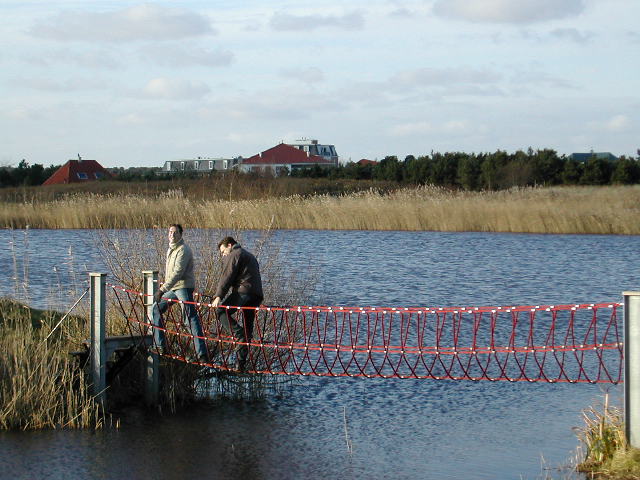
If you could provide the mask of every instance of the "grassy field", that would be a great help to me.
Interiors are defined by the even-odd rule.
[[[255,185],[232,186],[233,182],[208,184],[204,180],[171,184],[174,188],[161,189],[158,184],[146,189],[139,185],[137,191],[122,189],[115,191],[87,189],[93,186],[57,188],[50,192],[38,188],[17,190],[0,195],[0,226],[7,228],[147,228],[179,222],[188,227],[231,229],[303,229],[518,232],[525,233],[640,234],[640,185],[626,186],[523,188],[492,192],[467,192],[427,186],[392,190],[388,185],[362,190],[344,185],[331,192],[325,182],[318,182],[316,190],[307,183],[305,189],[316,193],[290,194],[296,179],[289,184],[274,183],[273,191],[268,191],[266,182]]]

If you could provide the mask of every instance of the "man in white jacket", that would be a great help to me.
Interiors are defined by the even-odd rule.
[[[194,263],[192,251],[182,238],[183,229],[180,224],[171,224],[168,231],[169,247],[167,253],[165,273],[165,281],[157,291],[154,297],[160,315],[154,315],[153,324],[164,329],[164,323],[162,316],[173,303],[168,300],[179,300],[185,302],[193,302],[193,294],[195,286]],[[202,363],[208,363],[208,354],[201,324],[194,303],[182,303],[183,314],[182,319],[183,323],[189,330],[193,338],[198,361]],[[165,338],[164,331],[158,328],[154,328],[154,343],[157,349],[161,352],[165,350]]]

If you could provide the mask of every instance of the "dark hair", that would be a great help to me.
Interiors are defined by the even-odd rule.
[[[179,224],[170,224],[169,226],[169,230],[171,227],[175,227],[179,232],[181,236],[183,232],[183,227]]]
[[[232,237],[230,236],[226,236],[228,237],[224,237],[218,244],[218,249],[222,246],[224,245],[225,247],[230,244],[233,245],[237,244],[236,240]]]

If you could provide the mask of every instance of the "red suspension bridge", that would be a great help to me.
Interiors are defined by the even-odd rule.
[[[248,373],[265,374],[346,377],[391,378],[588,383],[621,383],[623,378],[623,338],[622,303],[480,307],[410,308],[304,306],[258,306],[251,342],[243,343],[222,329],[216,315],[216,309],[206,302],[195,301],[209,352],[207,366],[222,371],[233,371],[235,351],[239,345],[249,345]],[[131,335],[147,335],[156,327],[148,320],[149,294],[114,285],[108,285],[114,301],[125,316]],[[185,325],[181,305],[175,305],[163,316],[167,343],[163,355],[177,360],[194,363],[194,337]],[[243,308],[235,316],[242,324]]]

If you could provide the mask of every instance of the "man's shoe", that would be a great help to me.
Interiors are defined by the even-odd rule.
[[[152,353],[160,356],[164,355],[165,352],[163,347],[161,346],[153,346],[148,349],[149,354],[150,353]]]
[[[238,359],[237,359],[234,366],[234,370],[235,370],[240,373],[244,373],[246,370],[246,360]]]

